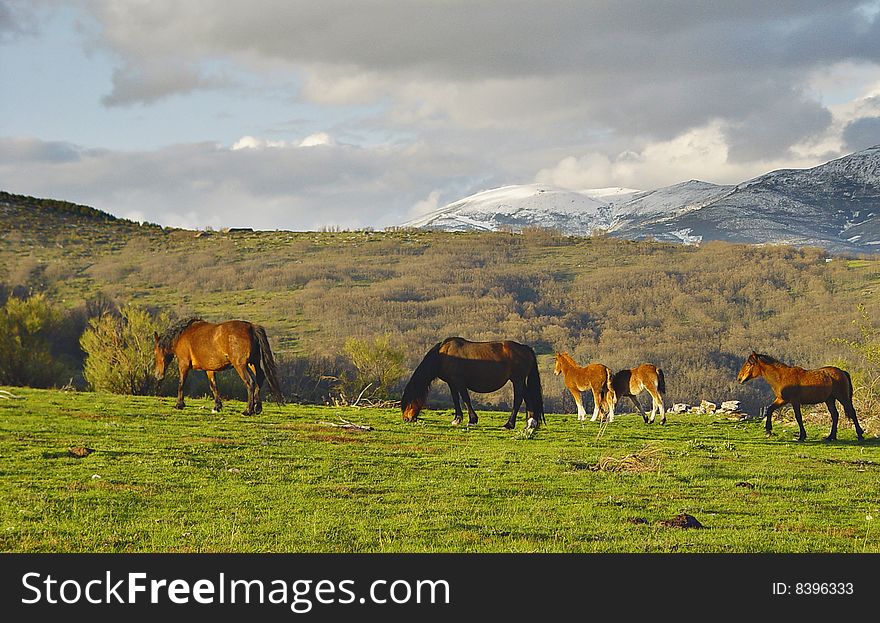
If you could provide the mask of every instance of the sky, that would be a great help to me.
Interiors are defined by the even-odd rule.
[[[0,190],[85,204],[124,218],[186,228],[251,227],[257,229],[383,228],[399,224],[475,192],[511,184],[541,183],[567,189],[619,187],[647,190],[692,179],[722,184],[740,182],[774,169],[809,167],[880,143],[880,0],[666,1],[300,0],[0,0]]]

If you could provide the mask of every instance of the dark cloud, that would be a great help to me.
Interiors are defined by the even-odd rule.
[[[0,138],[0,164],[15,164],[26,165],[30,163],[59,163],[79,160],[81,151],[78,147],[69,143],[56,141],[45,142],[35,138]]]
[[[843,133],[843,137],[847,150],[852,151],[858,151],[875,146],[880,145],[880,117],[865,117],[856,120],[848,124],[845,128]]]
[[[155,2],[124,5],[109,1],[86,4],[103,24],[103,43],[127,60],[113,75],[113,91],[103,99],[108,106],[147,102],[175,93],[224,86],[193,69],[207,59],[222,59],[255,69],[263,64],[284,63],[294,72],[333,75],[340,81],[368,73],[384,83],[370,95],[398,109],[406,104],[406,85],[430,84],[437,90],[448,84],[461,91],[462,101],[444,109],[437,105],[429,88],[414,108],[434,108],[433,118],[421,117],[412,124],[416,131],[428,130],[428,125],[452,127],[471,119],[473,126],[523,122],[566,127],[559,134],[570,135],[576,126],[644,140],[664,140],[717,118],[727,124],[735,158],[768,157],[783,153],[793,144],[827,125],[829,117],[818,102],[804,95],[803,88],[813,70],[843,61],[880,62],[880,20],[858,0],[823,1],[815,0],[720,2],[692,1],[650,2],[516,1],[462,0],[442,2],[324,0],[319,3],[293,3],[285,1],[190,3]],[[486,83],[509,84],[503,100],[482,99]],[[320,87],[299,94],[321,99]],[[522,101],[534,103],[527,113],[522,110]],[[540,93],[527,91],[540,82]]]
[[[28,10],[28,7],[22,3],[9,2],[0,0],[0,43],[8,42],[23,35],[32,35],[36,33],[37,29],[37,20],[35,14]]]

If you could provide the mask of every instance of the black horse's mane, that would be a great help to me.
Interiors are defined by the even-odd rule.
[[[181,320],[170,326],[160,337],[158,343],[161,350],[166,352],[171,350],[174,340],[187,328],[193,323],[202,321],[203,319],[199,317],[192,317],[187,319]]]

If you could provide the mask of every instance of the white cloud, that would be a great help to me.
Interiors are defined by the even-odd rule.
[[[317,132],[306,137],[299,142],[299,147],[311,147],[325,145],[335,145],[335,141],[332,136],[325,132]]]
[[[418,201],[412,206],[408,212],[408,217],[413,218],[424,215],[437,210],[441,191],[438,189],[433,189],[426,198]]]

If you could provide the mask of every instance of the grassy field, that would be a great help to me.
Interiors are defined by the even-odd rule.
[[[622,415],[609,426],[578,422],[574,415],[548,415],[548,425],[530,436],[500,428],[507,415],[482,411],[476,428],[451,428],[449,411],[426,411],[422,422],[405,425],[396,410],[267,405],[262,416],[241,416],[242,403],[228,401],[222,414],[211,414],[209,400],[190,399],[183,413],[172,409],[173,399],[8,388],[22,399],[0,400],[0,550],[12,552],[880,552],[880,440],[874,434],[857,444],[852,426],[842,422],[838,443],[821,442],[829,427],[828,417],[807,420],[808,441],[795,443],[796,424],[785,419],[775,422],[775,437],[765,438],[761,422],[706,415],[671,414],[667,426],[645,426],[636,415]],[[682,529],[661,523],[686,512],[702,523],[703,529]],[[373,427],[369,432],[334,428],[341,418]],[[79,459],[78,447],[94,450]]]

